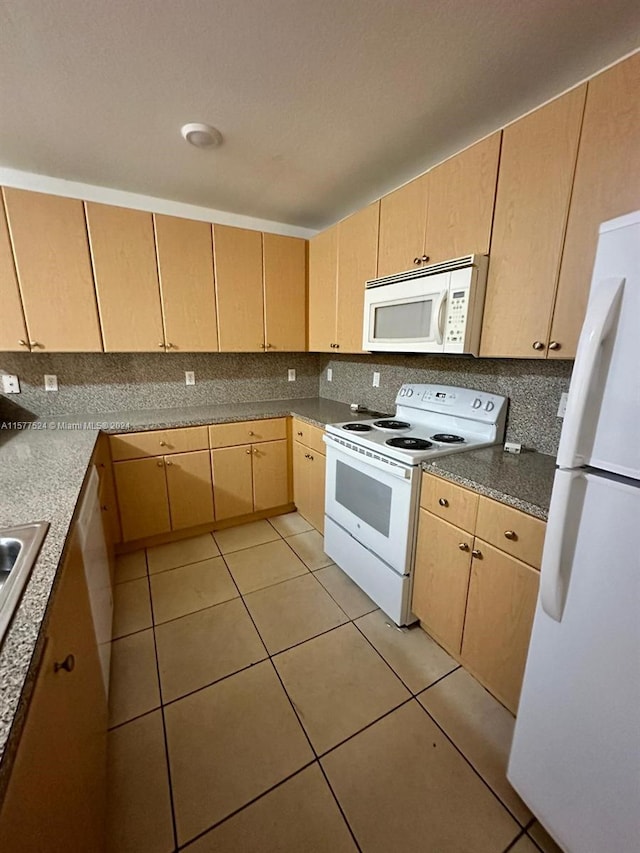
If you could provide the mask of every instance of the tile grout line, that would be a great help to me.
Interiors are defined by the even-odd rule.
[[[144,550],[147,567],[147,576],[151,609],[154,651],[156,663],[156,673],[158,681],[158,686],[165,752],[166,769],[170,803],[174,850],[178,850],[178,843],[176,813],[174,795],[171,774],[171,769],[166,722],[163,700],[162,685],[161,681],[156,638],[154,609],[153,606],[153,598],[151,586],[151,576],[149,572],[147,553],[146,547]]]

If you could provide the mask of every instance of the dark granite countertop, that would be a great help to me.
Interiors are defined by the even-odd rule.
[[[328,423],[368,416],[352,414],[348,405],[321,398],[304,398],[171,409],[74,414],[66,417],[44,418],[25,423],[25,429],[0,429],[0,528],[36,521],[48,521],[51,526],[0,650],[0,796],[6,781],[44,646],[47,609],[80,493],[100,430],[111,432],[135,431],[294,415],[320,427]]]
[[[547,520],[556,462],[555,457],[537,452],[524,452],[518,455],[505,453],[500,445],[446,456],[422,465],[424,470],[469,488],[542,519]]]

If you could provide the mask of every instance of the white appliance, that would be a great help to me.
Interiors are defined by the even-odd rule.
[[[102,671],[105,694],[109,696],[113,603],[110,568],[99,498],[99,478],[96,468],[92,465],[78,516],[78,530],[94,630]]]
[[[424,384],[407,384],[402,386],[396,398],[396,416],[328,425],[324,438],[327,450],[326,465],[325,528],[324,551],[400,626],[416,620],[411,613],[412,576],[418,515],[421,463],[435,457],[499,443],[503,438],[507,399],[501,396],[462,388]]]
[[[630,853],[640,848],[640,509],[640,211],[601,225],[587,313],[579,343],[559,450],[541,570],[541,584],[508,771],[511,783],[566,853]]]
[[[365,282],[365,292],[363,328],[363,349],[371,351],[465,354],[478,355],[486,282],[488,258],[483,255],[472,255]]]

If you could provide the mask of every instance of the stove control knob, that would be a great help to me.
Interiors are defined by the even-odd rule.
[[[488,401],[485,405],[484,409],[488,412],[492,412],[495,407],[495,403],[494,405],[493,401]]]
[[[399,392],[399,396],[402,397],[406,395],[407,394],[407,390],[405,388],[401,388]]]
[[[406,394],[409,397],[413,396],[413,390],[412,388],[408,388]]]
[[[481,408],[482,404],[482,400],[479,398],[475,398],[472,404],[473,409],[477,409]]]

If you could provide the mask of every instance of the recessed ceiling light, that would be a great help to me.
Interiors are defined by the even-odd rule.
[[[221,144],[223,139],[221,133],[216,128],[206,124],[205,123],[188,123],[182,126],[181,131],[181,135],[186,141],[195,146],[201,148],[212,148],[217,147]]]

